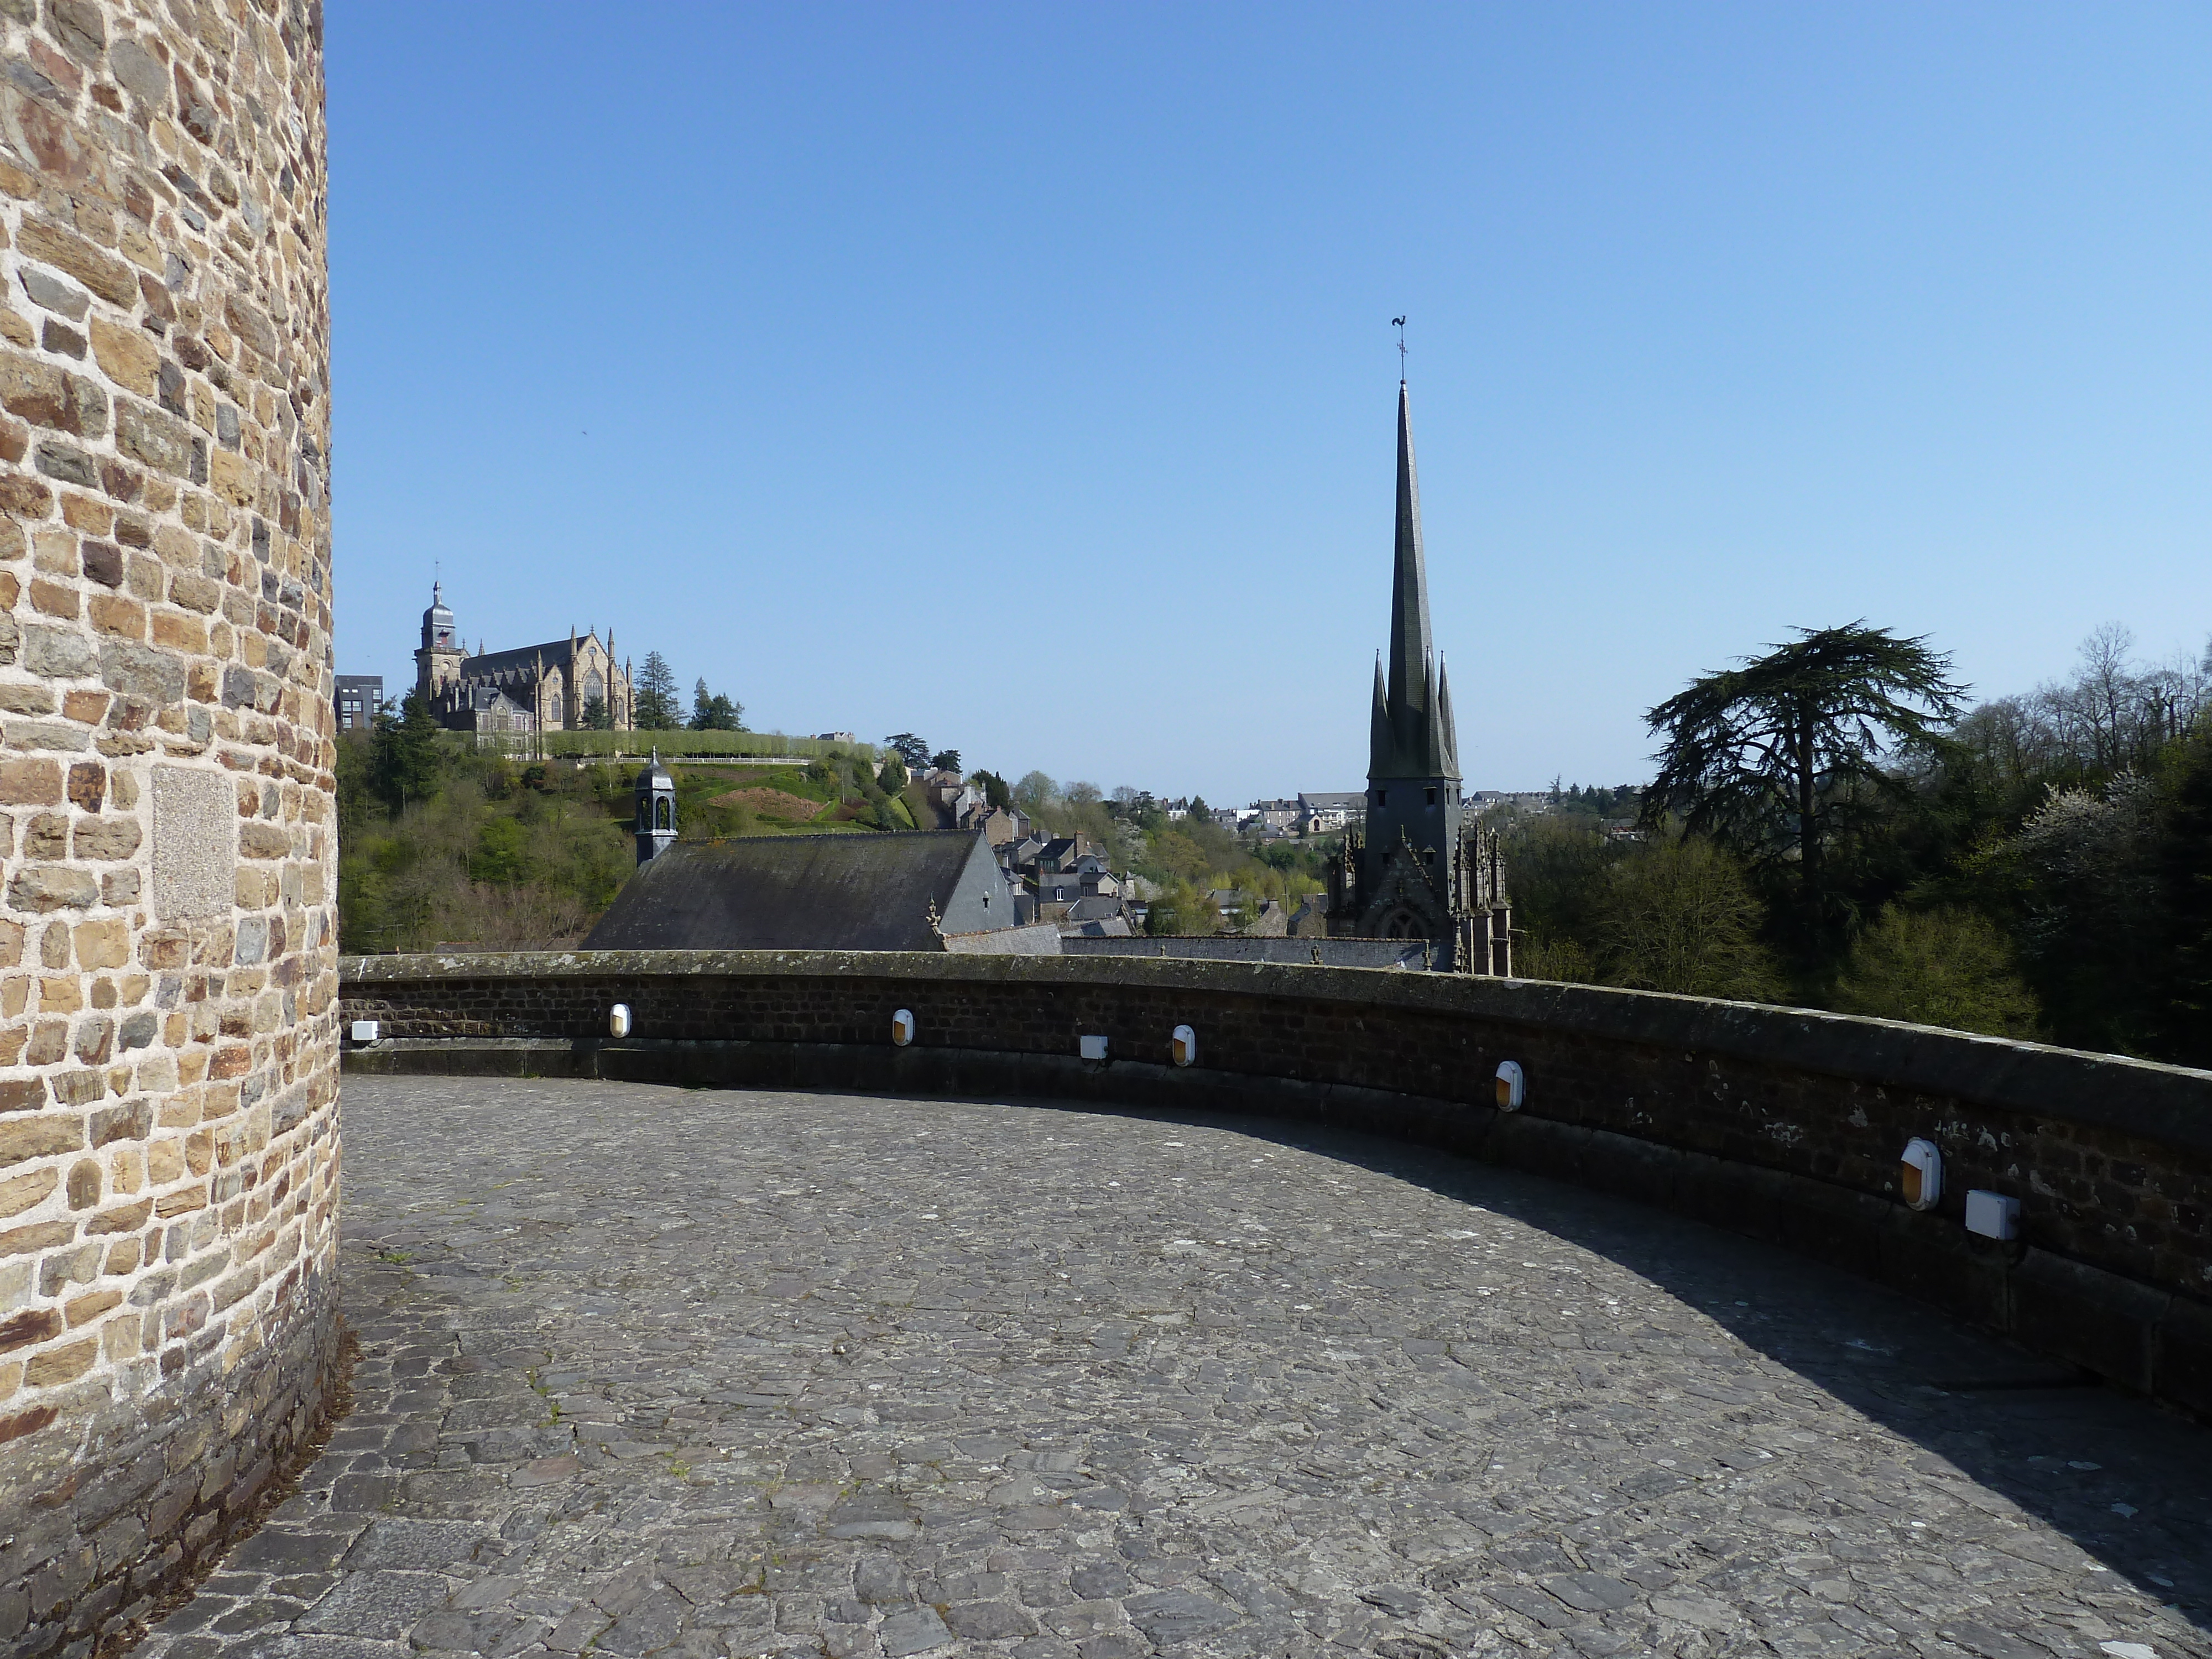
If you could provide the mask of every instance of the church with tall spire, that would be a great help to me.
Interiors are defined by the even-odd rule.
[[[1399,404],[1395,542],[1389,650],[1376,665],[1370,720],[1370,751],[1364,830],[1349,834],[1329,872],[1329,931],[1332,936],[1419,939],[1430,941],[1434,967],[1498,976],[1510,974],[1510,915],[1498,837],[1465,808],[1448,672],[1432,640],[1408,392],[1401,380]]]

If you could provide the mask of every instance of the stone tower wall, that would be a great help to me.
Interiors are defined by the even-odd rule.
[[[337,1161],[325,143],[319,0],[0,0],[0,1651],[44,1654],[129,1618],[226,1531],[318,1419],[334,1352]]]

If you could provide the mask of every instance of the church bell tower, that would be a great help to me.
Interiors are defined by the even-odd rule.
[[[433,605],[422,613],[422,643],[416,653],[417,665],[417,691],[429,702],[444,686],[458,679],[461,665],[466,653],[457,635],[454,615],[443,601],[441,583],[434,582]]]

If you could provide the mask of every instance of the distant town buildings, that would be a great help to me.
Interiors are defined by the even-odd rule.
[[[1527,791],[1513,792],[1485,790],[1470,793],[1468,805],[1478,812],[1487,812],[1504,806],[1528,816],[1540,816],[1553,812],[1555,805],[1552,791]]]
[[[1340,832],[1364,823],[1365,801],[1364,792],[1302,792],[1296,801],[1302,834],[1323,835]]]

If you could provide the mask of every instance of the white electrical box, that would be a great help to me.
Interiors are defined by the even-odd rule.
[[[1082,1035],[1079,1040],[1079,1054],[1083,1060],[1105,1061],[1108,1055],[1108,1037],[1103,1035]]]
[[[1194,1029],[1187,1024],[1176,1026],[1171,1033],[1170,1053],[1172,1063],[1178,1067],[1187,1067],[1194,1064],[1197,1054],[1197,1039]]]
[[[1941,1152],[1930,1140],[1917,1137],[1909,1141],[1901,1156],[1899,1180],[1902,1195],[1906,1205],[1917,1212],[1934,1208],[1942,1195],[1942,1164]]]
[[[629,1005],[618,1003],[610,1007],[608,1025],[610,1035],[617,1039],[629,1036],[632,1027],[632,1016]]]
[[[2000,1241],[2009,1241],[2017,1237],[2020,1211],[2019,1199],[1984,1189],[1970,1189],[1966,1198],[1966,1226],[1970,1232]]]
[[[916,1029],[915,1017],[910,1010],[900,1009],[894,1013],[891,1023],[891,1039],[895,1046],[902,1048],[912,1044]]]
[[[1517,1061],[1507,1060],[1499,1063],[1495,1074],[1495,1103],[1499,1110],[1519,1110],[1525,1102],[1525,1079],[1522,1068]]]
[[[380,1038],[380,1022],[374,1020],[356,1020],[352,1022],[350,1029],[351,1039],[354,1042],[362,1044],[373,1043]]]

